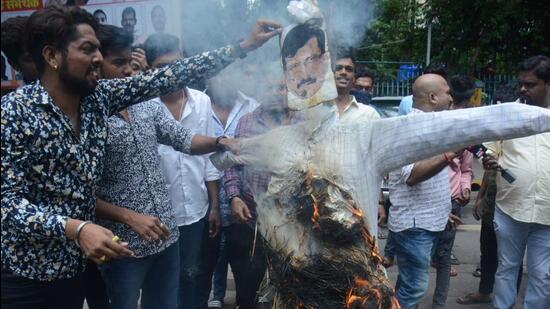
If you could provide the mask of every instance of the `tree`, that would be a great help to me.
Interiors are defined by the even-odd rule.
[[[424,62],[426,50],[426,36],[428,23],[432,23],[432,61],[447,63],[450,69],[466,72],[472,72],[476,69],[484,66],[491,61],[496,64],[498,72],[512,72],[518,62],[529,56],[537,54],[548,54],[550,50],[550,2],[531,0],[488,0],[484,1],[468,0],[430,0],[426,1],[402,0],[378,0],[375,11],[375,18],[363,41],[363,60],[409,61],[420,63]]]
[[[500,0],[484,1],[466,0],[460,1],[438,0],[431,0],[427,9],[427,18],[434,21],[434,43],[441,47],[434,56],[437,59],[448,62],[453,66],[463,67],[471,70],[484,65],[491,61],[498,65],[500,70],[508,71],[513,70],[519,61],[527,57],[537,54],[550,52],[549,32],[550,20],[550,2],[546,1],[520,0]]]

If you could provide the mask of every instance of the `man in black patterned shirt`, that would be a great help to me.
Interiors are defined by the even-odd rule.
[[[99,68],[103,60],[95,33],[98,25],[92,15],[77,7],[66,8],[52,6],[33,13],[29,19],[26,41],[39,73],[39,81],[2,97],[2,203],[2,307],[15,308],[82,308],[82,293],[80,276],[86,256],[99,263],[133,254],[124,244],[117,242],[111,231],[90,222],[94,217],[96,184],[101,173],[107,132],[106,123],[108,116],[127,106],[144,101],[216,73],[235,59],[256,48],[280,32],[280,26],[270,21],[258,21],[249,37],[239,43],[178,61],[167,67],[124,79],[99,80]],[[232,148],[235,142],[230,139],[192,136],[191,153],[207,153],[222,148]],[[274,26],[276,30],[264,33],[265,26]]]

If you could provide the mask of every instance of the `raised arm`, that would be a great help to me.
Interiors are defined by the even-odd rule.
[[[213,51],[209,51],[195,56],[179,60],[165,67],[143,72],[135,76],[122,79],[100,80],[99,92],[106,97],[110,115],[130,105],[142,102],[176,90],[200,80],[208,78],[216,74],[240,56],[261,46],[271,38],[281,32],[281,26],[271,21],[258,20],[247,38],[237,44],[226,46]],[[268,27],[275,30],[265,32]]]
[[[189,154],[196,155],[204,154],[227,149],[231,150],[235,143],[234,139],[226,138],[218,139],[214,137],[201,135],[193,135],[190,130],[164,112],[159,104],[155,106],[152,106],[155,119],[155,126],[158,143],[171,146],[177,151]]]
[[[454,150],[471,145],[493,140],[517,138],[546,132],[550,131],[550,110],[538,107],[514,103],[507,103],[501,105],[441,112],[410,115],[406,117],[399,117],[380,120],[372,122],[370,132],[366,132],[362,137],[364,144],[369,145],[370,153],[374,166],[379,174],[383,174],[400,167],[449,150]]]

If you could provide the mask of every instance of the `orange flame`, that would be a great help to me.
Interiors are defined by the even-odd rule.
[[[316,199],[315,198],[312,193],[311,197],[313,201],[313,212],[311,220],[314,225],[317,226],[317,222],[319,217],[319,211]]]
[[[361,218],[363,217],[363,213],[361,209],[353,207],[352,209],[351,207],[351,211],[354,216]]]
[[[370,287],[370,283],[366,280],[362,279],[359,277],[355,277],[355,287],[362,288],[362,289],[366,289]]]

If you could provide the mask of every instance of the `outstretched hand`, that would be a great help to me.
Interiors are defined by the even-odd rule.
[[[236,155],[239,155],[240,146],[239,141],[238,139],[232,138],[222,138],[219,143],[223,148],[224,150],[229,151]]]
[[[282,33],[282,27],[280,24],[270,20],[257,20],[249,35],[246,39],[240,42],[240,46],[245,52],[251,51],[259,47],[273,37]]]

